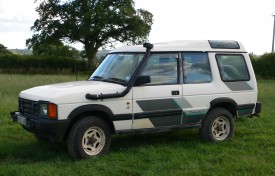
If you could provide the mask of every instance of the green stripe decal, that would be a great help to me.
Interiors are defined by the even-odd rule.
[[[246,105],[238,106],[237,110],[238,116],[251,115],[253,112],[255,105],[256,104],[250,104]]]
[[[200,123],[200,122],[205,116],[207,112],[207,110],[192,110],[190,111],[184,111],[183,114],[183,119],[182,124],[198,123]]]
[[[151,122],[154,126],[155,127],[167,126],[176,125],[180,125],[181,121],[181,115],[177,115],[173,116],[169,116],[154,118],[149,118]]]

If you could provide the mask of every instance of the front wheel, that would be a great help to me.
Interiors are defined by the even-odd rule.
[[[227,110],[223,108],[213,108],[207,115],[204,120],[200,129],[200,135],[202,140],[205,141],[217,142],[226,140],[230,140],[233,137],[235,128],[235,122],[231,113]]]
[[[76,159],[83,159],[91,157],[103,155],[108,152],[110,146],[111,140],[111,135],[109,127],[104,120],[103,120],[98,117],[91,116],[93,117],[87,117],[83,119],[82,119],[74,124],[69,133],[67,144],[70,155]]]

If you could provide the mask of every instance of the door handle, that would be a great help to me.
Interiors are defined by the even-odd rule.
[[[179,95],[179,91],[177,90],[175,90],[171,92],[173,96],[174,95]]]

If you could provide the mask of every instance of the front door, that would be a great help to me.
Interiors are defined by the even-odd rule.
[[[134,117],[132,127],[132,129],[137,129],[152,128],[169,126],[176,125],[180,125],[182,120],[182,86],[179,82],[179,68],[178,64],[179,60],[178,53],[154,53],[156,54],[151,54],[149,59],[140,76],[150,76],[151,82],[140,86],[133,87],[133,109]]]

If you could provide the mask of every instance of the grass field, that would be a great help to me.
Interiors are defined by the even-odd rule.
[[[0,175],[27,175],[43,175],[47,176],[54,175],[62,175],[66,176],[75,175],[107,175],[118,176],[122,175],[129,176],[152,175],[239,175],[249,175],[258,176],[275,175],[275,81],[259,81],[259,99],[263,104],[263,111],[260,118],[242,118],[236,120],[236,130],[233,140],[216,144],[217,143],[204,143],[200,141],[197,129],[143,135],[123,136],[113,136],[110,152],[103,157],[80,161],[75,161],[71,159],[67,152],[66,144],[59,144],[44,142],[37,142],[33,135],[23,130],[19,124],[11,122],[9,112],[17,110],[17,97],[19,92],[24,89],[39,85],[57,82],[71,81],[75,80],[75,76],[60,76],[56,75],[52,76],[32,75],[10,75],[0,74]]]

